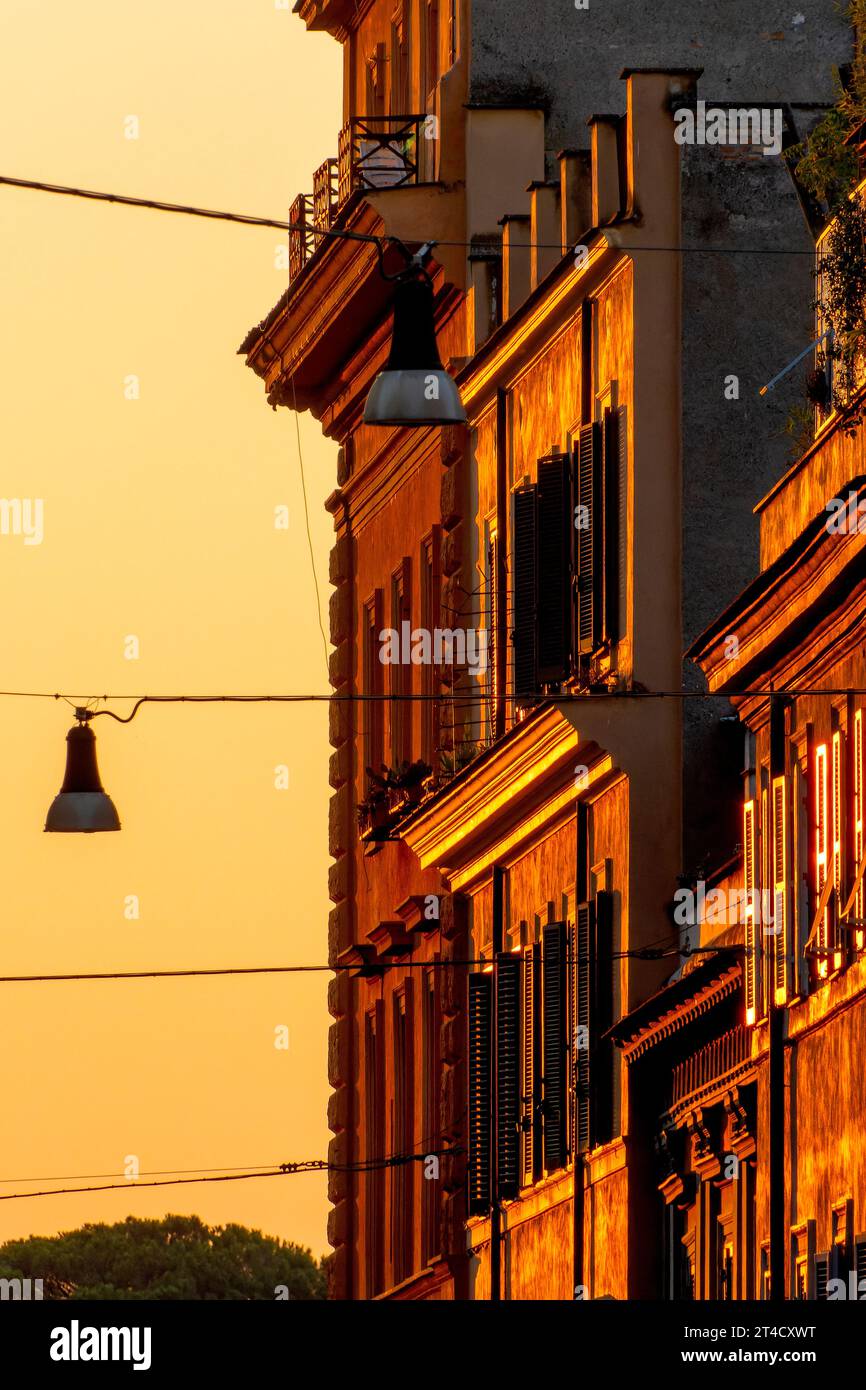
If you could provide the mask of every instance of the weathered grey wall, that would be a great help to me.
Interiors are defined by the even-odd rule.
[[[549,153],[568,146],[588,146],[587,116],[622,111],[624,96],[619,74],[624,67],[702,67],[706,99],[744,101],[783,99],[792,103],[833,101],[832,66],[850,59],[848,26],[834,0],[664,0],[656,5],[646,0],[589,0],[589,9],[577,9],[573,0],[472,0],[472,42],[469,100],[502,104],[541,100],[549,109],[546,142]]]
[[[807,359],[764,398],[758,390],[813,340],[813,243],[784,159],[737,146],[713,147],[682,146],[683,258],[683,481],[684,557],[683,638],[687,646],[759,571],[758,530],[752,508],[781,475],[791,457],[792,439],[783,432],[788,412],[795,402],[805,403],[803,380],[812,363]],[[737,378],[739,399],[725,399],[728,376]]]
[[[813,242],[784,160],[742,147],[683,146],[682,175],[683,245],[694,249],[683,254],[683,402],[683,583],[682,614],[684,647],[688,645],[759,572],[758,524],[752,508],[792,461],[792,441],[783,428],[792,405],[805,402],[803,383],[812,361],[808,358],[764,398],[758,390],[812,341],[814,316]],[[689,702],[685,718],[684,853],[687,869],[693,870],[719,833],[719,774],[726,755],[718,722],[724,702]],[[739,399],[725,399],[725,378],[736,375]],[[703,680],[693,668],[686,671],[686,681],[698,689]]]

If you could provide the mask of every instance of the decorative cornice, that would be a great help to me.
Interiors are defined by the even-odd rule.
[[[407,934],[405,924],[401,919],[397,921],[381,921],[368,930],[366,934],[369,942],[376,947],[377,951],[380,956],[384,954],[398,956],[409,954],[413,951],[416,942]]]
[[[342,43],[353,30],[357,29],[360,22],[371,8],[375,0],[297,0],[292,11],[301,18],[309,31],[326,31]]]
[[[588,259],[578,268],[572,254],[566,255],[521,305],[488,339],[456,379],[469,417],[477,419],[504,380],[528,363],[541,347],[549,348],[555,325],[565,327],[569,314],[575,312],[580,301],[589,294],[597,292],[601,282],[623,256],[623,251],[600,230],[590,229],[580,243],[587,245]]]
[[[852,586],[857,569],[866,570],[866,540],[857,530],[829,533],[826,526],[830,515],[825,508],[815,516],[794,542],[716,618],[708,629],[692,644],[686,655],[697,662],[706,675],[711,692],[723,694],[765,673],[807,633],[813,634],[824,609],[836,612]],[[853,478],[843,497],[847,503],[849,491],[857,494],[858,502],[866,497],[866,477]],[[731,635],[737,637],[738,651],[733,658],[725,650]]]
[[[559,707],[547,705],[519,725],[445,789],[400,826],[400,835],[417,856],[423,868],[435,865],[448,875],[452,890],[462,889],[483,874],[492,862],[501,860],[526,840],[570,814],[578,798],[574,769],[577,752],[589,773],[579,792],[582,797],[596,794],[614,772],[612,758],[565,717]]]
[[[663,1040],[687,1026],[741,988],[742,967],[739,961],[724,968],[720,961],[714,961],[716,973],[709,981],[695,982],[695,988],[683,999],[677,1000],[672,996],[675,986],[668,986],[636,1009],[630,1019],[626,1018],[616,1025],[617,1040],[621,1040],[622,1053],[627,1063],[631,1064]],[[697,971],[684,979],[693,981]],[[675,982],[676,987],[685,985],[682,980]],[[630,1024],[635,1028],[630,1032]]]
[[[384,341],[387,336],[387,312],[392,288],[380,275],[377,247],[371,242],[333,238],[321,248],[303,276],[294,281],[258,327],[251,330],[238,351],[246,354],[247,364],[265,381],[271,405],[297,402],[299,411],[315,405],[321,412],[320,387],[330,373],[326,362],[316,377],[305,383],[296,379],[294,397],[287,383],[292,376],[299,377],[301,365],[321,356],[327,339],[334,331],[345,336],[347,326],[363,315],[357,327],[367,326],[367,340],[374,325],[379,327]],[[384,232],[384,223],[370,203],[355,196],[339,220],[348,230],[376,237]],[[398,252],[388,252],[390,272],[404,264]],[[334,354],[333,371],[339,364],[340,353]],[[289,391],[285,401],[281,393],[284,389]]]
[[[439,918],[429,918],[425,915],[428,903],[428,896],[421,894],[415,894],[410,896],[397,906],[396,912],[408,933],[421,933],[439,931]]]
[[[725,1100],[732,1089],[755,1079],[759,1059],[750,1057],[742,1061],[721,1076],[698,1088],[692,1093],[670,1107],[667,1118],[675,1125],[681,1123],[685,1115],[697,1107],[710,1105],[718,1101]]]

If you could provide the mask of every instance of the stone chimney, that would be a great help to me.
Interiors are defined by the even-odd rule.
[[[591,224],[598,227],[610,224],[620,215],[622,203],[619,148],[620,117],[611,115],[594,115],[587,122],[591,130],[592,172]]]
[[[592,225],[592,171],[591,156],[589,150],[563,149],[558,155],[560,178],[560,234],[561,250],[563,254],[575,246],[582,235]]]
[[[527,297],[531,287],[531,276],[530,265],[531,217],[524,215],[507,215],[501,219],[502,232],[503,298],[502,317],[505,321]]]
[[[533,182],[528,187],[530,198],[530,286],[533,290],[544,278],[549,271],[561,258],[560,239],[561,235],[560,196],[559,183]]]

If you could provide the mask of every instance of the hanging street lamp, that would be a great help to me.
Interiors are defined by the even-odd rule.
[[[93,713],[83,708],[76,708],[75,712],[78,723],[67,732],[67,756],[65,776],[60,791],[50,806],[44,828],[46,832],[89,833],[120,830],[120,822],[116,808],[102,786],[98,770],[94,734],[89,724]]]
[[[363,423],[386,426],[440,426],[466,424],[467,418],[455,381],[443,368],[436,340],[432,282],[422,263],[433,244],[428,243],[410,259],[410,265],[396,276],[384,276],[395,281],[392,338],[388,361],[374,381],[366,401]]]

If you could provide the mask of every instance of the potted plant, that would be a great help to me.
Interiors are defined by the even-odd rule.
[[[388,792],[384,786],[373,784],[367,795],[357,806],[357,814],[359,827],[363,833],[381,828],[387,822],[390,812]]]
[[[419,804],[422,797],[425,782],[431,776],[432,768],[420,758],[412,763],[404,760],[397,772],[393,776],[393,787],[400,793],[403,804],[409,806],[415,806]]]

